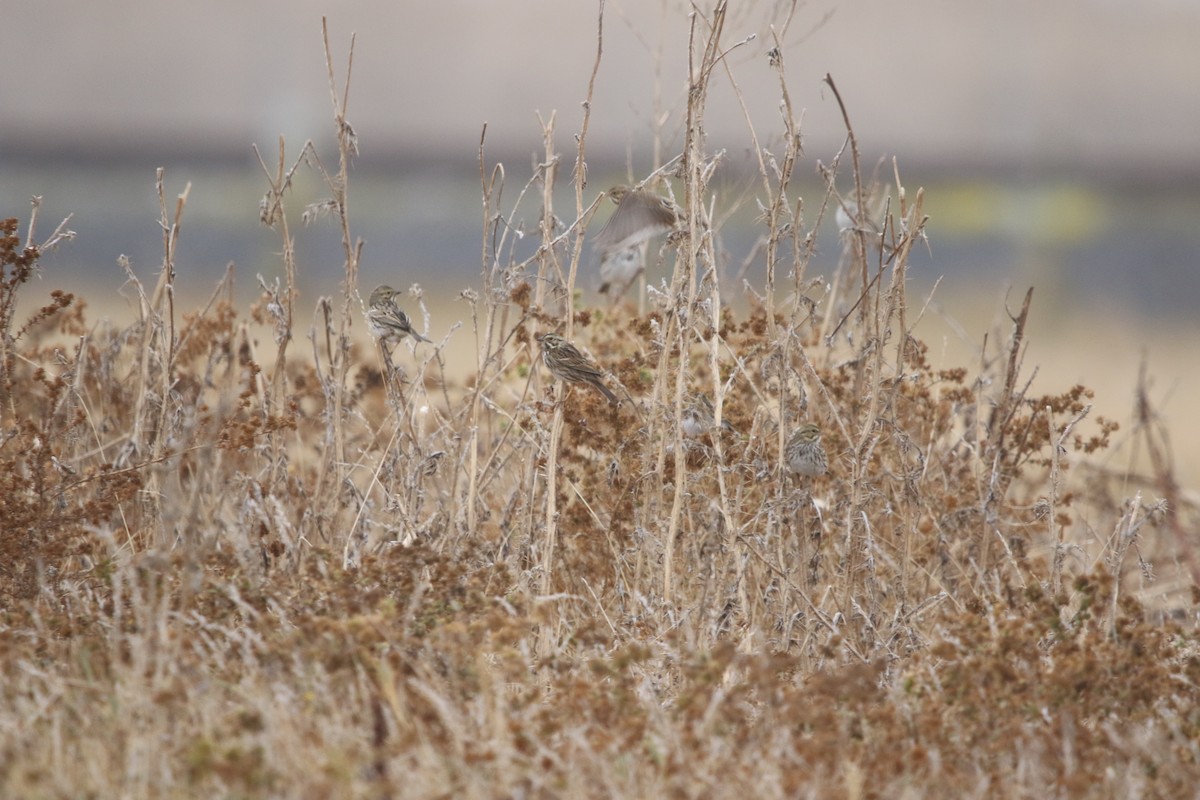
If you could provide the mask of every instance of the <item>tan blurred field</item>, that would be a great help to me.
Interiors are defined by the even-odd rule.
[[[1127,439],[1136,417],[1136,388],[1144,365],[1151,405],[1168,429],[1179,477],[1187,487],[1200,488],[1200,426],[1192,409],[1200,391],[1200,368],[1194,348],[1198,329],[1193,321],[1176,319],[1146,320],[1114,308],[1057,306],[1059,298],[1049,297],[1036,284],[1024,364],[1028,374],[1037,373],[1031,388],[1034,393],[1062,391],[1077,383],[1094,390],[1094,412],[1119,422],[1123,430],[1114,436],[1114,447],[1100,457],[1114,471],[1146,472],[1145,453]],[[967,366],[977,365],[984,335],[1007,327],[1001,293],[988,298],[972,298],[955,291],[952,285],[940,297],[940,313],[931,310],[918,330],[929,345],[936,364]],[[1023,287],[1015,287],[1007,301],[1015,312]]]

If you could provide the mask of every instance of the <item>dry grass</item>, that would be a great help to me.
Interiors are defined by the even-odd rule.
[[[784,129],[756,147],[765,286],[729,282],[718,246],[721,203],[706,187],[720,160],[705,150],[701,124],[710,81],[736,79],[722,58],[723,4],[693,19],[686,139],[677,161],[649,185],[675,194],[685,221],[658,253],[670,274],[641,311],[576,293],[595,190],[585,186],[587,112],[574,155],[575,208],[565,215],[552,205],[562,165],[553,117],[544,121],[542,159],[514,193],[480,141],[482,282],[459,297],[477,366],[465,386],[445,378],[446,338],[395,353],[405,375],[390,376],[362,335],[357,255],[347,203],[354,136],[329,58],[339,166],[327,169],[310,144],[289,164],[281,141],[261,211],[283,242],[283,276],[247,314],[233,307],[228,277],[200,310],[173,307],[174,254],[188,192],[170,204],[160,182],[165,257],[157,286],[138,289],[141,319],[124,329],[87,322],[83,300],[59,291],[31,320],[14,320],[15,301],[47,246],[7,221],[3,233],[0,481],[0,672],[0,795],[16,797],[416,797],[1177,796],[1194,790],[1200,733],[1196,636],[1184,613],[1194,601],[1196,501],[1173,480],[1163,428],[1146,402],[1139,431],[1156,469],[1138,482],[1093,466],[1115,426],[1091,415],[1087,388],[1030,397],[1022,358],[1030,295],[972,369],[934,370],[912,330],[924,307],[906,297],[906,256],[925,234],[921,191],[905,192],[897,170],[883,233],[849,233],[837,269],[823,277],[813,265],[812,232],[838,204],[833,177],[851,175],[860,206],[886,190],[861,185],[854,136],[826,169],[831,192],[814,202],[790,190],[802,153],[777,48]],[[313,328],[296,332],[288,191],[295,170],[316,169],[329,187],[329,201],[304,213],[329,215],[344,233],[343,295],[317,303]],[[531,336],[556,327],[587,348],[633,398],[614,410],[593,391],[550,384]],[[778,470],[783,442],[801,420],[821,424],[833,462],[829,476],[798,482]],[[691,392],[706,391],[732,431],[689,441],[677,422]],[[523,218],[543,245],[526,261],[512,257]],[[750,310],[733,313],[723,291],[746,292]],[[419,298],[411,299],[415,326],[427,331]]]

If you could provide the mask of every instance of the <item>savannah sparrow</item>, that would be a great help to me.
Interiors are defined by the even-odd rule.
[[[799,475],[814,477],[826,473],[828,465],[826,453],[821,443],[821,430],[817,425],[809,423],[798,428],[787,443],[785,449],[785,460],[790,471]]]
[[[684,435],[689,438],[697,438],[712,430],[715,425],[715,409],[705,393],[697,393],[691,398],[691,402],[685,407],[680,421]],[[732,431],[732,427],[727,418],[722,420],[721,428],[723,432]]]
[[[554,333],[547,333],[537,338],[541,348],[544,362],[554,377],[569,383],[586,383],[596,388],[615,406],[619,403],[618,399],[602,382],[603,372],[592,363],[572,344],[563,337]]]
[[[869,236],[879,236],[880,232],[879,224],[868,214],[860,214],[857,203],[853,200],[844,199],[836,206],[835,219],[840,235],[861,230]]]
[[[387,285],[380,285],[371,292],[366,317],[368,329],[379,341],[382,346],[387,347],[389,351],[405,337],[411,336],[420,341],[427,342],[431,341],[416,332],[412,327],[409,317],[396,303],[396,296],[400,292]]]
[[[670,200],[643,189],[636,189],[619,184],[606,193],[618,206],[604,227],[593,239],[594,246],[601,254],[606,255],[638,245],[659,234],[672,230],[679,222],[680,210]]]

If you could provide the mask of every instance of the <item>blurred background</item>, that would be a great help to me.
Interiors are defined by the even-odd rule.
[[[894,156],[909,192],[925,186],[930,246],[912,265],[913,298],[939,284],[922,329],[935,363],[978,365],[978,346],[1029,285],[1036,286],[1026,371],[1038,370],[1037,389],[1058,392],[1079,381],[1097,389],[1099,409],[1129,426],[1135,378],[1143,357],[1154,377],[1152,399],[1171,423],[1179,466],[1190,479],[1200,475],[1200,436],[1191,404],[1200,388],[1200,224],[1200,3],[1193,0],[980,0],[753,2],[733,2],[723,37],[744,112],[725,73],[715,78],[706,121],[709,151],[725,151],[717,191],[731,202],[755,190],[751,124],[762,147],[781,153],[780,86],[766,53],[780,37],[792,106],[802,116],[805,156],[800,187],[814,217],[823,192],[817,164],[832,162],[846,137],[840,110],[821,78],[831,73],[848,107],[869,173],[889,182]],[[422,283],[430,302],[480,282],[482,221],[478,153],[485,122],[487,161],[505,163],[507,211],[543,150],[538,115],[556,114],[556,143],[564,158],[561,211],[574,209],[568,174],[596,51],[597,3],[580,0],[446,0],[436,3],[373,0],[183,3],[14,3],[5,9],[0,68],[0,215],[28,218],[31,195],[44,197],[38,233],[43,239],[67,213],[78,237],[44,259],[42,279],[22,299],[39,306],[52,288],[68,287],[87,296],[93,314],[131,314],[117,257],[126,254],[143,280],[154,276],[163,255],[154,169],[164,166],[169,200],[191,183],[177,267],[180,293],[199,302],[233,261],[243,298],[254,297],[256,272],[270,280],[281,271],[279,236],[257,222],[266,181],[251,144],[273,165],[283,136],[289,165],[310,138],[331,170],[337,167],[320,17],[327,13],[336,77],[344,81],[351,34],[357,35],[347,116],[361,141],[349,188],[353,234],[365,240],[361,282]],[[690,6],[676,0],[608,0],[588,141],[589,197],[629,174],[640,179],[654,167],[656,130],[662,158],[681,147]],[[304,309],[338,289],[342,262],[340,231],[328,220],[301,227],[302,205],[326,196],[313,172],[302,170],[291,206]],[[752,205],[724,233],[734,272],[754,239]],[[829,273],[838,260],[837,232],[828,218],[813,271]],[[440,335],[462,311],[450,306],[431,329]],[[534,225],[539,208],[527,201],[516,216]],[[852,175],[842,167],[838,187],[849,192]]]

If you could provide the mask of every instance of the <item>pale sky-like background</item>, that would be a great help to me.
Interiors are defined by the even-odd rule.
[[[582,0],[274,2],[14,2],[6,7],[0,52],[0,146],[56,152],[185,148],[240,152],[248,141],[272,142],[279,133],[301,140],[329,126],[319,18],[328,14],[336,69],[343,75],[349,34],[358,33],[350,115],[366,146],[411,157],[472,158],[484,120],[497,148],[527,150],[536,132],[533,112],[558,110],[565,134],[576,131],[595,50],[596,4]],[[996,167],[1029,163],[1064,169],[1114,168],[1163,175],[1200,173],[1200,4],[1191,0],[915,0],[901,5],[882,0],[816,0],[798,6],[783,41],[793,104],[805,112],[805,136],[815,151],[827,152],[842,139],[841,120],[820,78],[831,72],[846,99],[866,147],[916,161]],[[627,144],[643,149],[655,107],[655,62],[661,49],[661,106],[676,114],[667,129],[676,131],[686,70],[686,6],[677,0],[610,0],[607,5],[604,60],[597,81],[592,134],[594,146],[623,154]],[[724,39],[727,47],[752,34],[757,40],[731,54],[730,61],[763,139],[776,130],[778,87],[764,54],[771,45],[769,22],[782,23],[787,2],[732,2]],[[707,125],[714,147],[746,145],[745,123],[723,79],[718,80]]]

